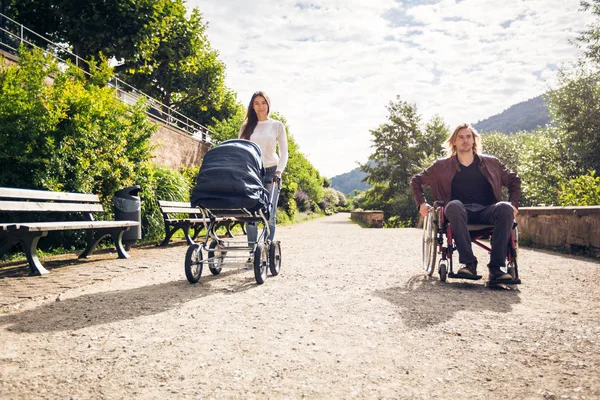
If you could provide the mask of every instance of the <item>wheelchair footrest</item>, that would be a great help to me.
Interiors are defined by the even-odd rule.
[[[520,279],[517,279],[513,280],[489,280],[485,283],[488,285],[506,285],[521,284],[521,280]]]
[[[476,275],[457,273],[450,272],[448,275],[449,278],[458,279],[478,280],[479,280],[483,277],[480,275]]]

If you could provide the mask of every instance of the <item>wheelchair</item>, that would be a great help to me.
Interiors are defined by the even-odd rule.
[[[477,275],[468,277],[454,273],[453,268],[453,253],[457,251],[449,222],[445,218],[443,201],[436,201],[424,221],[422,249],[423,259],[423,268],[428,276],[432,276],[435,271],[436,259],[439,253],[438,270],[440,281],[445,282],[447,278],[479,280],[483,276]],[[511,275],[511,280],[488,281],[487,284],[520,284],[517,259],[518,249],[518,228],[515,220],[508,243],[504,271]],[[493,239],[493,225],[468,225],[471,241],[475,244],[491,253],[491,243]],[[489,246],[480,241],[489,238],[490,242]]]

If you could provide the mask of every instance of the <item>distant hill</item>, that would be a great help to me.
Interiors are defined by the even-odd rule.
[[[362,179],[366,177],[367,174],[361,171],[359,166],[351,171],[343,174],[337,175],[331,178],[331,186],[335,189],[347,195],[352,194],[354,190],[364,191],[370,188],[372,186],[363,181],[362,183]]]
[[[506,133],[515,133],[521,131],[532,131],[539,127],[543,127],[551,122],[551,118],[545,102],[541,95],[532,99],[513,105],[503,112],[476,123],[474,126],[480,133],[495,131]]]

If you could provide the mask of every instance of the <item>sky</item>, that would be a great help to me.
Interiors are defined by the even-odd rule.
[[[556,71],[568,67],[576,60],[578,49],[570,42],[592,22],[592,14],[580,11],[580,0],[237,0],[187,0],[187,6],[199,8],[207,25],[208,40],[226,66],[226,85],[238,94],[238,99],[246,108],[254,91],[264,90],[271,99],[271,111],[278,111],[287,119],[289,130],[307,158],[320,173],[329,178],[350,171],[366,161],[373,151],[370,131],[387,121],[387,106],[398,98],[415,105],[425,124],[437,113],[451,129],[463,122],[475,123],[505,110],[510,106],[537,96],[555,86]]]

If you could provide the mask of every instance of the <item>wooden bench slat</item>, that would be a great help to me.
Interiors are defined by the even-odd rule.
[[[34,212],[103,212],[104,210],[102,204],[98,203],[94,204],[76,203],[60,203],[38,202],[12,201],[0,201],[0,211],[16,211],[23,212],[27,211]]]
[[[9,231],[20,229],[19,230],[32,232],[37,231],[75,230],[78,229],[91,229],[114,228],[127,226],[131,227],[136,226],[140,223],[133,221],[64,221],[60,222],[44,222],[20,223],[7,226]]]
[[[161,207],[161,212],[164,213],[169,213],[190,214],[202,214],[200,210],[196,208],[190,208],[170,207]]]
[[[0,198],[18,198],[22,199],[45,200],[65,201],[84,202],[99,203],[100,201],[98,196],[94,194],[75,193],[57,192],[40,190],[9,188],[0,187]]]
[[[174,207],[193,208],[190,202],[169,201],[168,201],[160,200],[158,202],[160,207]]]
[[[201,218],[182,218],[172,219],[171,218],[163,220],[170,223],[182,222],[199,223],[206,222],[210,222],[210,219],[206,218],[207,219]]]

